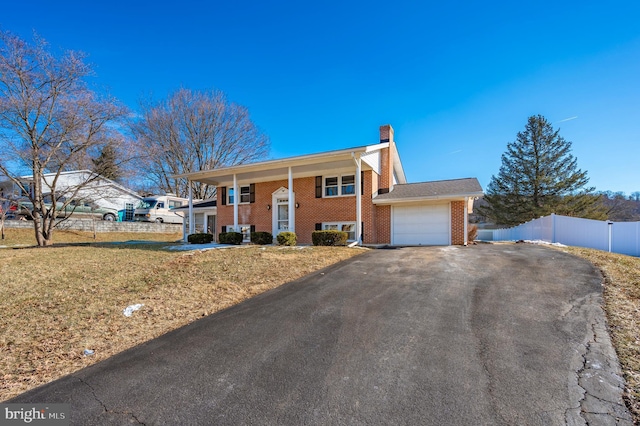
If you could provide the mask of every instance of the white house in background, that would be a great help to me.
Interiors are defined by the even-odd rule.
[[[94,203],[99,207],[118,211],[119,220],[132,220],[134,210],[143,198],[133,191],[111,180],[96,174],[89,170],[78,170],[60,173],[56,185],[56,191],[59,197],[71,198],[76,200]],[[27,196],[22,189],[11,180],[0,181],[0,196],[18,198],[23,198]],[[43,175],[43,192],[46,196],[50,192],[50,188],[56,175],[55,172]],[[33,176],[24,176],[20,178],[26,188],[30,188],[29,182],[33,181]]]

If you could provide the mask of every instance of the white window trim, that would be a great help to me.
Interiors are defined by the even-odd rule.
[[[354,234],[355,238],[346,240],[352,242],[358,240],[357,232],[356,222],[345,221],[343,222],[322,222],[321,224],[322,226],[322,230],[325,230],[325,226],[330,226],[337,225],[339,231],[342,227],[344,225],[352,225],[354,228]]]
[[[356,186],[356,178],[354,173],[346,173],[338,175],[330,175],[322,176],[322,190],[323,198],[351,197],[355,197],[357,193],[358,189]],[[353,176],[354,178],[353,187],[354,185],[354,192],[351,194],[342,194],[342,185],[343,187],[342,179],[346,176]],[[338,191],[338,195],[326,195],[326,180],[329,178],[338,178],[338,183],[337,187]]]
[[[232,196],[235,196],[235,194],[232,195],[233,192],[233,187],[229,187],[227,191],[227,204],[229,205],[233,205],[233,203]],[[250,184],[246,184],[248,185],[238,185],[238,190],[240,195],[242,195],[242,189],[245,188],[249,188],[249,193],[245,194],[250,196]],[[245,202],[242,202],[240,196],[238,204],[242,205],[245,204],[250,204],[250,200]]]

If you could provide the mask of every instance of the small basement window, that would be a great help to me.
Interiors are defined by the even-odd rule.
[[[228,232],[238,232],[242,234],[243,236],[243,242],[250,242],[251,232],[251,225],[238,225],[238,227],[235,231],[233,225],[229,225],[225,227],[227,233]]]
[[[322,230],[336,230],[340,231],[347,232],[348,236],[348,241],[356,241],[356,227],[355,222],[332,222],[330,223],[322,223]]]

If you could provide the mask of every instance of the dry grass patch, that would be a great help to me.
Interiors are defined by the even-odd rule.
[[[120,232],[106,232],[96,233],[95,240],[92,232],[88,232],[69,230],[55,230],[53,238],[54,244],[82,243],[109,242],[134,240],[160,241],[167,242],[177,241],[182,239],[182,233],[142,233]],[[6,246],[10,247],[19,246],[31,246],[36,245],[34,230],[31,228],[27,229],[17,228],[5,228],[5,239],[0,241],[0,246]]]
[[[625,398],[634,418],[635,424],[640,424],[640,258],[577,247],[563,249],[588,260],[601,270],[605,278],[604,297],[606,313],[611,335],[621,366],[627,386]]]
[[[90,245],[10,250],[0,250],[0,274],[3,283],[0,288],[0,401],[104,359],[126,349],[309,273],[362,252],[344,247],[268,248],[253,247],[181,253],[151,250],[143,246]],[[123,308],[139,302],[145,305],[130,317],[123,316]],[[84,348],[96,351],[93,356],[83,356]]]

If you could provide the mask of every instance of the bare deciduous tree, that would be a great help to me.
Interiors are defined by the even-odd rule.
[[[262,159],[267,155],[269,148],[269,138],[257,128],[251,119],[247,108],[228,101],[222,92],[214,90],[200,92],[182,88],[171,95],[165,100],[157,103],[143,102],[141,106],[142,116],[131,128],[137,140],[142,159],[140,163],[147,177],[159,190],[186,197],[189,193],[186,181],[173,179],[173,175],[247,163]],[[193,181],[192,186],[194,198],[203,199],[212,197],[215,192],[215,188]]]
[[[1,239],[4,240],[5,238],[5,221],[10,211],[11,202],[8,198],[4,198],[1,194],[0,197],[0,231]]]
[[[113,99],[99,96],[87,87],[86,78],[92,74],[91,68],[85,63],[83,53],[69,51],[57,56],[50,51],[46,42],[37,36],[29,43],[8,32],[1,32],[0,37],[0,175],[9,179],[28,197],[32,206],[31,217],[34,222],[36,241],[39,246],[51,245],[58,211],[65,208],[76,193],[66,193],[63,200],[58,199],[57,183],[60,173],[84,165],[89,165],[91,157],[95,157],[106,144],[123,140],[116,125],[128,112]],[[80,191],[83,185],[76,185],[74,191]],[[48,173],[53,174],[48,179],[42,177]]]

